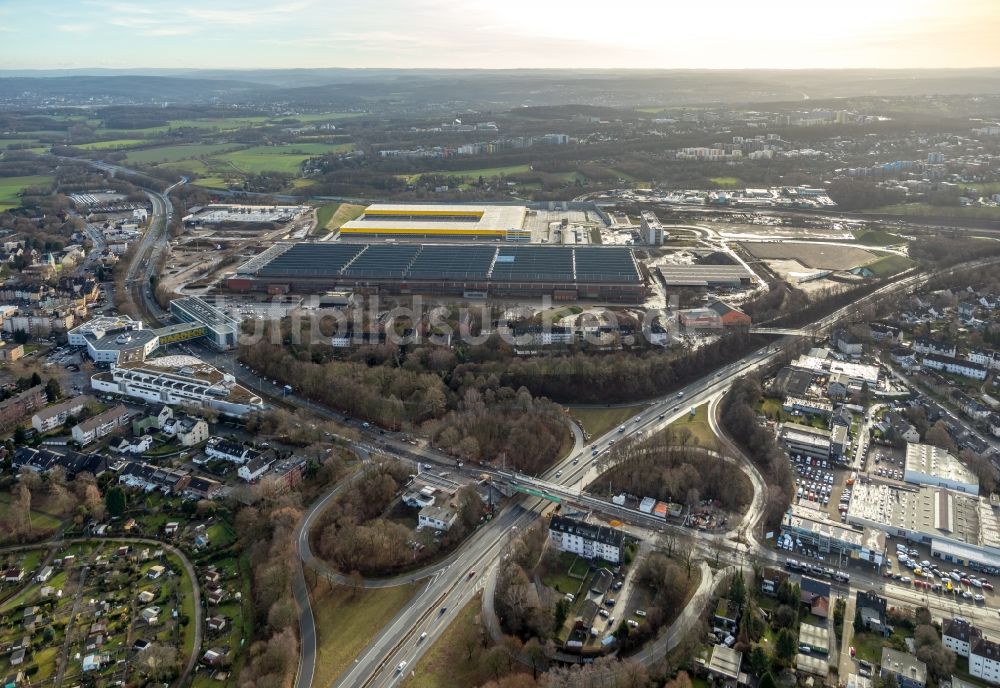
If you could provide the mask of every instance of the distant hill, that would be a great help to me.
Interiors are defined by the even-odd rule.
[[[239,70],[0,70],[0,101],[9,101],[27,92],[43,98],[64,98],[68,104],[92,104],[109,100],[119,104],[148,102],[199,103],[209,100],[222,103],[287,103],[302,107],[370,107],[374,109],[420,109],[440,107],[493,110],[514,107],[545,107],[570,103],[605,108],[809,101],[858,96],[909,96],[933,94],[1000,94],[1000,69],[932,70],[438,70],[341,69]]]

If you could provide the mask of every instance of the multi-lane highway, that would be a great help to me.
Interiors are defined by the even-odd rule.
[[[420,592],[376,637],[335,684],[339,686],[386,686],[395,683],[408,671],[482,585],[489,585],[510,535],[532,523],[545,508],[546,502],[522,497],[464,543],[460,551],[439,567],[420,572],[425,583]],[[578,439],[573,451],[539,478],[550,488],[585,499],[579,488],[596,477],[595,452],[605,452],[612,441],[655,433],[686,413],[689,407],[716,400],[737,378],[776,363],[794,337],[786,337],[771,345],[757,350],[718,371],[658,399],[636,418],[585,445]],[[166,248],[166,218],[169,201],[164,195],[150,192],[155,215],[128,271],[129,285],[139,285],[137,303],[159,318],[159,312],[147,288],[160,251]],[[777,554],[760,546],[751,535],[753,528],[745,528],[747,544],[742,546],[732,540],[733,531],[723,536],[696,533],[700,555],[716,552],[721,563],[743,563],[748,554],[763,561],[777,561]],[[307,688],[312,682],[316,643],[304,578],[298,575],[295,586],[296,598],[302,608],[302,653],[297,688]],[[370,443],[378,443],[380,451],[406,459],[428,460],[454,468],[454,459],[424,447],[415,447],[394,436],[362,432]],[[811,331],[818,335],[854,312],[862,302],[921,285],[928,276],[917,273],[888,285],[812,324]],[[755,486],[755,501],[741,527],[754,524],[762,511],[764,487],[752,467],[748,469]],[[307,545],[308,527],[321,505],[311,510],[300,532],[298,545],[305,564],[316,566]],[[337,420],[338,415],[315,403],[293,397],[282,402]],[[884,578],[862,574],[855,580],[883,591],[886,587]],[[232,369],[243,382],[255,386],[251,373],[218,360],[217,365]],[[633,514],[621,513],[622,517],[646,527],[663,525],[645,522]],[[587,504],[610,512],[610,504]],[[995,262],[983,259],[963,268]],[[396,671],[400,663],[406,661],[404,671]],[[696,615],[698,604],[693,603],[691,613]],[[267,396],[278,398],[278,389]],[[701,602],[707,593],[694,601]]]

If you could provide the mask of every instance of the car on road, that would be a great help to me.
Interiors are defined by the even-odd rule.
[[[428,635],[427,632],[422,632],[418,638],[418,643],[421,642],[426,639],[427,635]]]
[[[396,668],[396,673],[402,673],[406,666],[407,666],[407,662],[404,660],[399,663]]]
[[[560,470],[556,472],[555,477],[557,478],[561,477],[562,473],[562,471]]]

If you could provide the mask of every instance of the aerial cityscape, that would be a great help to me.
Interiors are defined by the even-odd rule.
[[[485,3],[221,0],[216,3],[11,0],[0,7],[0,683],[3,688],[1000,688],[1000,306],[1000,6],[992,0],[848,0],[824,7],[778,0],[756,3]]]

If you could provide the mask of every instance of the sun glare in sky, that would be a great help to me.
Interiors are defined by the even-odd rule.
[[[105,0],[7,0],[0,5],[0,68],[147,67],[186,68],[380,67],[499,68],[905,68],[1000,66],[1000,0],[841,0],[831,3],[785,0],[682,2],[675,0],[570,1],[564,0],[291,0],[279,4],[254,0],[173,1]]]

